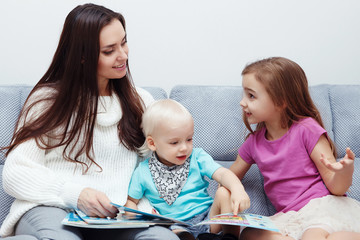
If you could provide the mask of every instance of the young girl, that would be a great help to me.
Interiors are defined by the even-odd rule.
[[[354,154],[350,149],[346,149],[346,156],[340,161],[336,163],[334,143],[328,137],[319,113],[312,100],[309,93],[307,80],[304,72],[299,65],[290,60],[278,57],[262,60],[248,65],[242,72],[243,77],[242,84],[244,95],[240,103],[243,110],[243,116],[245,124],[251,133],[238,151],[239,155],[230,169],[241,179],[253,163],[257,164],[264,177],[264,188],[267,195],[275,207],[278,213],[272,217],[280,229],[282,234],[273,232],[246,228],[241,235],[241,239],[293,239],[312,240],[326,239],[353,240],[360,239],[360,221],[354,220],[360,218],[360,203],[344,195],[351,185],[354,168]],[[256,129],[252,131],[251,124],[257,124]]]
[[[129,186],[128,207],[136,209],[139,201],[143,196],[147,197],[154,208],[162,215],[195,224],[210,216],[231,212],[235,214],[248,208],[251,203],[239,179],[229,170],[216,163],[209,154],[198,148],[193,149],[194,122],[192,116],[184,106],[173,100],[168,99],[155,102],[145,110],[142,123],[143,131],[146,139],[142,149],[143,156],[152,151],[151,157],[140,163],[134,172]],[[218,189],[214,202],[207,192],[208,183],[203,177],[213,178],[223,186]],[[196,237],[198,233],[209,231],[209,226],[204,226],[187,228],[178,226],[171,226],[175,232],[189,231]],[[234,235],[236,240],[240,230],[235,227],[227,227],[224,232]],[[211,232],[220,232],[220,226],[211,225]]]

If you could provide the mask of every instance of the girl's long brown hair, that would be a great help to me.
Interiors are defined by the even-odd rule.
[[[99,91],[97,81],[97,68],[100,49],[99,37],[100,31],[114,19],[119,19],[125,30],[125,21],[122,15],[104,7],[93,4],[85,4],[78,6],[71,11],[66,18],[57,49],[49,68],[45,74],[35,86],[26,101],[25,106],[33,94],[39,89],[45,87],[50,87],[54,89],[54,93],[43,97],[22,110],[21,119],[25,118],[35,105],[46,102],[49,106],[35,118],[23,125],[18,123],[10,145],[6,147],[7,151],[6,156],[18,145],[29,139],[36,139],[37,145],[44,149],[51,149],[61,146],[65,146],[63,156],[66,160],[82,164],[88,171],[89,165],[79,160],[79,156],[85,153],[90,161],[98,166],[92,155],[93,135],[98,105]],[[119,97],[121,103],[122,117],[118,125],[118,131],[119,139],[127,149],[134,151],[144,143],[144,137],[140,127],[143,110],[143,103],[135,88],[128,67],[126,76],[121,79],[109,79],[109,89]],[[57,140],[55,144],[49,144],[44,137],[51,137],[51,131],[61,129],[60,135],[53,136]],[[79,152],[74,152],[75,146],[81,144]],[[79,138],[84,139],[83,143],[78,142]]]
[[[310,117],[314,119],[324,128],[324,125],[321,116],[310,95],[308,88],[308,82],[304,71],[298,64],[288,59],[281,57],[273,57],[257,61],[246,66],[242,72],[242,75],[250,74],[254,74],[256,80],[263,84],[267,92],[276,106],[285,106],[282,115],[281,123],[282,127],[290,127],[293,123],[298,121],[303,118]],[[252,133],[254,133],[244,114],[243,116],[244,122],[248,130]],[[332,140],[328,138],[331,147],[336,158],[336,153],[335,146]],[[265,126],[263,122],[257,124],[255,131],[259,130]]]

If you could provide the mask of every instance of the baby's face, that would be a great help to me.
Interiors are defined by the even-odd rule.
[[[192,118],[188,118],[186,119],[179,119],[171,122],[164,120],[156,127],[156,130],[152,137],[154,144],[155,150],[158,157],[159,161],[168,166],[179,165],[184,164],[185,160],[191,155],[193,146],[194,123]]]

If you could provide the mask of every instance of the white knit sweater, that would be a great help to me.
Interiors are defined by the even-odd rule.
[[[14,226],[23,215],[32,208],[39,205],[55,206],[67,209],[76,208],[79,194],[84,188],[89,187],[96,189],[105,193],[111,201],[122,205],[126,203],[129,182],[133,171],[137,163],[137,154],[128,150],[120,143],[118,136],[117,124],[121,118],[122,114],[119,99],[114,96],[100,97],[96,126],[94,130],[93,145],[94,153],[96,162],[101,166],[102,172],[98,167],[93,164],[85,175],[82,174],[82,170],[80,166],[64,160],[62,155],[63,147],[47,151],[43,150],[39,148],[34,140],[29,140],[16,147],[7,157],[3,171],[3,186],[5,191],[16,198],[12,205],[9,213],[1,226],[0,233],[1,237],[5,237],[14,234]],[[141,88],[137,88],[138,93],[142,98],[146,106],[153,102],[153,97],[147,92]],[[148,201],[143,201],[139,206],[141,210],[149,212],[151,208]],[[39,90],[35,96],[44,96],[46,90]]]

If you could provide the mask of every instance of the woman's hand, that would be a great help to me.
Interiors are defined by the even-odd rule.
[[[106,217],[114,218],[117,216],[118,210],[115,206],[112,205],[110,200],[104,193],[91,188],[87,188],[83,189],[79,196],[78,201],[78,208],[88,216],[105,218]]]

